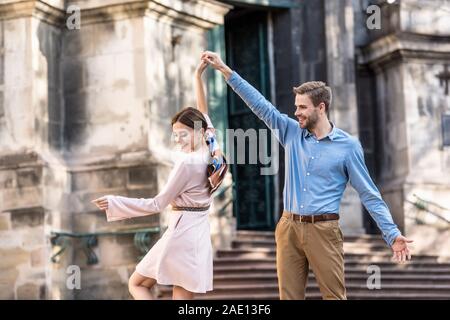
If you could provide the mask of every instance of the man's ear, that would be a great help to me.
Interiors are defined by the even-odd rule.
[[[324,102],[320,102],[322,103],[319,103],[319,107],[321,111],[322,109],[324,113],[327,114],[326,109],[325,103]]]

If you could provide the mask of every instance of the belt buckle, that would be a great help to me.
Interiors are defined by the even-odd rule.
[[[311,218],[311,223],[314,224],[314,219],[315,221],[314,216],[315,215],[312,215]]]

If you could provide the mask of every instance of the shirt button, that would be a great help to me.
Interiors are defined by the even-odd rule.
[[[310,174],[308,171],[307,175],[309,176]]]
[[[305,206],[301,205],[300,208],[303,208]]]
[[[319,141],[316,142],[319,143]]]
[[[314,156],[312,156],[311,159],[314,159]]]
[[[303,191],[306,191],[306,188],[304,188]]]

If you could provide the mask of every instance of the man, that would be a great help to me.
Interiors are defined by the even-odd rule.
[[[407,243],[412,242],[403,236],[393,221],[389,210],[369,175],[364,161],[362,147],[358,140],[335,126],[328,119],[327,113],[331,103],[331,89],[322,82],[308,82],[294,88],[296,109],[295,114],[298,122],[281,113],[254,88],[226,65],[216,53],[207,51],[202,54],[202,59],[221,72],[229,85],[243,100],[248,106],[274,133],[285,149],[286,157],[286,164],[284,198],[284,212],[276,227],[275,234],[277,250],[276,259],[280,299],[304,299],[309,267],[313,270],[324,299],[345,299],[343,236],[338,222],[340,202],[348,180],[357,191],[364,205],[382,232],[383,239],[391,246],[395,260],[403,262],[411,258]]]

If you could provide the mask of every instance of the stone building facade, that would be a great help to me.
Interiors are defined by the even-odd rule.
[[[212,1],[4,1],[0,4],[1,84],[0,127],[1,153],[1,184],[0,251],[5,258],[0,261],[0,299],[50,299],[129,298],[127,282],[140,253],[134,242],[134,234],[111,234],[97,237],[97,244],[92,247],[98,259],[98,264],[88,265],[86,238],[52,238],[53,233],[62,231],[74,234],[111,233],[160,226],[160,214],[125,222],[107,223],[104,214],[89,202],[103,194],[118,194],[134,197],[148,197],[157,193],[165,182],[172,165],[170,154],[171,116],[184,106],[193,104],[192,73],[205,46],[207,30],[222,22],[229,6]],[[81,28],[71,30],[66,27],[67,9],[71,4],[81,8]],[[79,266],[81,273],[81,290],[67,289],[68,269],[71,265]],[[224,234],[234,226],[225,215],[211,218],[215,230]],[[52,263],[51,258],[65,242],[66,250]],[[222,239],[220,234],[213,238],[219,244]],[[165,227],[162,213],[161,229]]]

